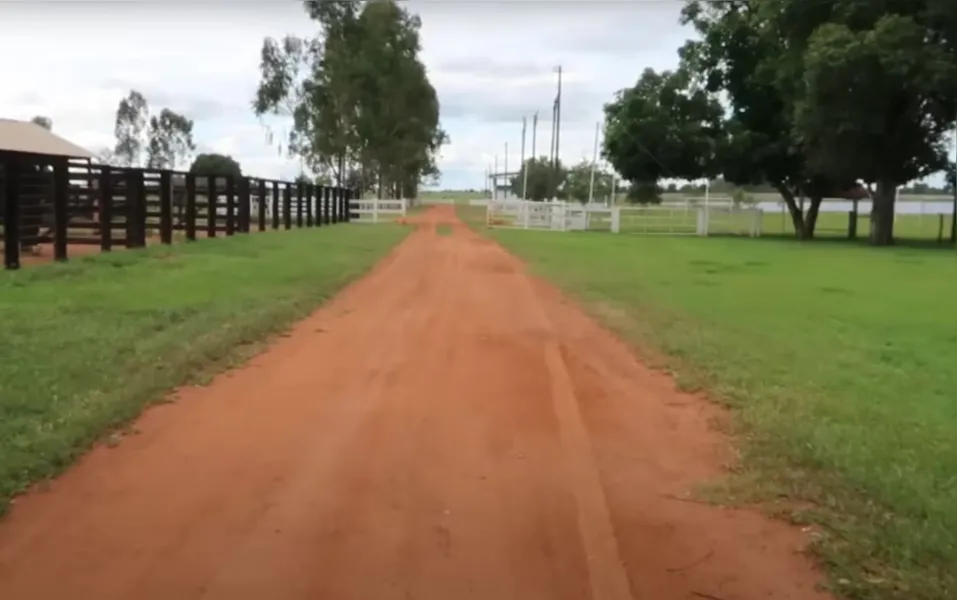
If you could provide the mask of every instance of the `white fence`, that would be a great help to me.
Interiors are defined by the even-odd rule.
[[[493,200],[486,203],[486,226],[551,231],[602,231],[614,233],[636,234],[695,235],[745,235],[754,237],[761,235],[763,215],[761,209],[751,208],[696,206],[616,206],[584,205],[579,203],[522,201],[518,200]]]
[[[350,211],[359,217],[352,222],[363,223],[371,223],[389,222],[406,216],[408,200],[403,199],[361,199],[350,201]]]

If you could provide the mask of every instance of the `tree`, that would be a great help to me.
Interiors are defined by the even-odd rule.
[[[939,0],[911,0],[889,4],[884,1],[836,0],[815,10],[805,2],[790,0],[765,1],[765,19],[790,49],[787,55],[801,55],[805,93],[797,100],[794,136],[818,171],[840,178],[860,179],[874,187],[870,241],[877,246],[893,244],[894,206],[898,186],[943,169],[947,163],[946,139],[957,115],[957,57],[954,50],[957,37],[957,9],[952,1],[948,12]]]
[[[628,186],[626,198],[630,203],[647,204],[660,204],[662,200],[661,196],[664,190],[655,182],[637,181]]]
[[[722,138],[722,108],[716,98],[694,85],[689,73],[683,70],[658,73],[647,68],[633,87],[618,92],[614,101],[605,106],[605,136],[602,154],[622,177],[631,183],[636,194],[629,197],[652,201],[660,197],[658,181],[664,178],[697,179],[714,174],[716,167],[716,150]]]
[[[31,120],[31,122],[47,130],[48,131],[52,131],[52,120],[48,117],[40,115],[34,116]]]
[[[941,168],[941,123],[952,123],[957,110],[957,3],[940,0],[919,0],[889,3],[882,0],[837,0],[823,3],[803,0],[729,0],[721,3],[693,0],[683,9],[683,21],[693,24],[701,39],[687,43],[681,52],[683,64],[713,93],[725,92],[732,108],[720,153],[721,170],[727,180],[740,185],[771,184],[784,198],[799,238],[812,238],[821,198],[853,187],[857,179],[875,185],[871,243],[884,245],[893,241],[893,205],[896,186]],[[806,214],[797,200],[806,196],[811,200]]]
[[[567,175],[566,169],[561,165],[560,160],[555,167],[548,158],[543,156],[538,158],[528,158],[519,170],[518,174],[509,181],[509,191],[516,196],[521,197],[525,183],[525,171],[528,171],[526,194],[526,200],[541,201],[562,196],[563,190]]]
[[[362,190],[377,189],[379,194],[414,196],[421,182],[437,177],[436,155],[448,138],[439,125],[439,102],[420,57],[419,20],[392,0],[338,3],[305,1],[306,12],[319,25],[320,32],[312,38],[286,38],[280,43],[269,38],[264,41],[261,59],[261,81],[252,108],[257,115],[273,114],[293,117],[293,125],[289,141],[288,153],[301,157],[311,171],[334,174],[340,185],[357,176]]]
[[[144,138],[149,121],[149,106],[145,97],[136,90],[131,90],[128,96],[119,102],[115,119],[115,131],[116,143],[113,153],[113,158],[120,166],[136,166],[141,164],[142,153],[145,147]]]
[[[196,175],[205,176],[231,176],[235,178],[242,178],[242,170],[240,164],[229,155],[225,155],[213,153],[201,153],[193,161],[190,167],[189,172]]]
[[[151,117],[149,121],[147,153],[147,167],[157,169],[175,169],[178,163],[186,162],[195,147],[192,134],[194,124],[192,120],[169,109],[164,108],[158,116]]]
[[[604,199],[610,196],[612,184],[612,175],[600,168],[596,168],[594,176],[594,186],[592,186],[592,165],[591,161],[584,160],[577,165],[569,169],[565,178],[563,191],[566,197],[584,203],[588,202],[590,197],[594,200]]]

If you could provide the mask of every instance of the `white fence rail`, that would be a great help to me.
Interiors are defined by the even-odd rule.
[[[403,217],[407,215],[408,201],[404,199],[361,199],[350,201],[350,211],[358,217],[352,221],[359,223],[371,223],[390,222]]]
[[[745,235],[755,237],[761,234],[763,215],[761,209],[747,208],[673,205],[675,206],[607,206],[560,202],[541,202],[514,200],[492,200],[486,204],[486,224],[490,227],[551,231],[600,231],[629,234],[699,235]]]

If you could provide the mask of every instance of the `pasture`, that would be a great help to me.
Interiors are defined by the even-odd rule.
[[[493,230],[486,232],[584,304],[594,315],[639,347],[649,360],[674,373],[681,388],[702,390],[731,408],[743,458],[725,487],[702,492],[718,502],[758,503],[797,522],[821,526],[814,545],[841,593],[850,598],[932,600],[957,595],[957,437],[957,368],[957,310],[957,256],[952,250],[872,249],[844,244],[801,244],[779,239],[664,237]],[[461,207],[460,215],[474,225],[483,223],[477,210]]]
[[[195,381],[253,354],[262,339],[302,317],[351,280],[359,277],[408,232],[398,225],[343,225],[331,228],[282,231],[81,257],[69,262],[0,274],[0,513],[10,498],[34,482],[54,475],[108,431],[137,416],[144,406],[175,386]]]

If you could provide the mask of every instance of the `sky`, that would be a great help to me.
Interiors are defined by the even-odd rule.
[[[29,119],[36,115],[50,116],[56,133],[95,152],[114,145],[113,124],[117,104],[132,88],[143,92],[155,113],[166,106],[193,119],[198,150],[231,154],[249,175],[290,178],[299,172],[299,162],[282,154],[277,144],[270,144],[266,126],[279,138],[289,127],[281,118],[262,123],[251,113],[250,104],[259,79],[259,51],[265,36],[312,35],[317,31],[296,0],[265,0],[147,2],[140,0],[9,0],[0,2],[0,57],[21,56],[22,60],[4,63],[0,100],[0,117]],[[602,107],[618,89],[632,85],[644,67],[665,68],[677,64],[676,50],[688,35],[678,23],[678,0],[412,0],[407,7],[421,16],[422,59],[440,99],[442,125],[451,137],[438,162],[443,174],[439,187],[450,189],[483,188],[484,173],[497,159],[501,171],[506,165],[505,144],[510,171],[520,164],[522,116],[528,117],[527,153],[531,153],[533,112],[539,111],[537,153],[548,154],[552,102],[558,85],[554,66],[563,66],[562,161],[573,163],[592,156],[596,123],[601,119]]]
[[[296,0],[167,0],[0,0],[0,57],[21,56],[21,60],[4,62],[0,101],[0,117],[26,119],[40,114],[52,119],[55,132],[94,152],[114,146],[113,124],[117,103],[133,88],[145,94],[154,113],[168,107],[193,119],[198,152],[217,152],[234,156],[248,175],[272,178],[293,178],[299,171],[299,161],[283,154],[267,133],[278,139],[289,130],[284,119],[257,120],[249,106],[259,80],[259,53],[264,37],[313,36],[317,30]],[[596,124],[602,119],[602,107],[620,89],[631,86],[644,68],[666,69],[677,65],[677,49],[693,33],[678,23],[681,0],[410,0],[406,6],[421,17],[422,59],[440,99],[442,124],[452,140],[442,149],[440,189],[482,188],[486,170],[497,162],[500,171],[520,165],[523,115],[528,118],[527,153],[532,151],[532,115],[538,110],[537,154],[548,154],[551,110],[557,87],[556,65],[563,66],[563,99],[560,155],[563,162],[574,163],[592,156]]]

